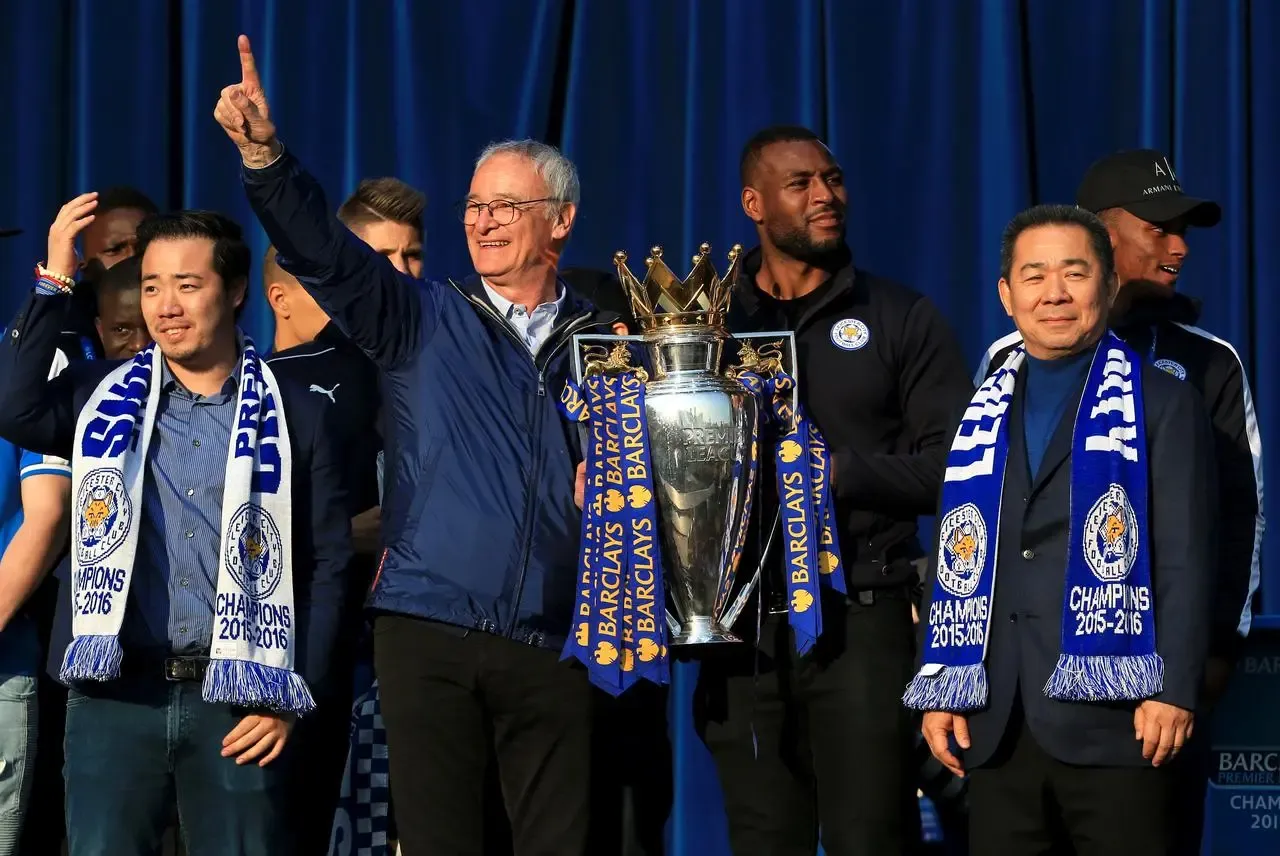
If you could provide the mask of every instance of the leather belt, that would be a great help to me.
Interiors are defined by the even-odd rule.
[[[203,681],[206,672],[210,662],[209,657],[193,656],[176,656],[163,659],[163,673],[165,680],[177,682],[188,681]]]

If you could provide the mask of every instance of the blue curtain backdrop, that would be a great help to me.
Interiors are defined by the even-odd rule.
[[[468,255],[450,204],[465,193],[475,152],[492,138],[535,136],[561,145],[581,168],[582,216],[565,261],[606,268],[616,248],[638,255],[657,242],[675,259],[710,240],[717,255],[754,237],[738,206],[737,151],[752,131],[775,122],[801,122],[824,134],[847,171],[852,203],[850,239],[861,264],[924,290],[946,311],[974,363],[988,342],[1010,329],[995,292],[999,231],[1012,213],[1037,201],[1070,201],[1078,178],[1093,159],[1115,148],[1153,146],[1169,152],[1188,191],[1221,201],[1225,218],[1218,229],[1194,233],[1184,289],[1205,301],[1203,325],[1235,343],[1249,370],[1267,450],[1280,422],[1280,348],[1265,333],[1277,323],[1280,280],[1264,254],[1280,243],[1280,7],[1271,0],[522,0],[443,4],[402,0],[77,0],[0,0],[0,226],[21,226],[26,234],[0,243],[0,309],[11,311],[26,288],[53,213],[70,195],[119,183],[136,185],[163,205],[219,208],[246,223],[258,251],[266,249],[238,187],[236,155],[210,116],[220,87],[238,80],[235,36],[251,35],[281,135],[322,180],[335,206],[361,177],[392,173],[427,191],[427,268],[441,275],[466,272]],[[714,775],[686,720],[691,672],[680,673],[674,698],[679,801],[672,823],[673,853],[724,853]],[[1264,612],[1280,613],[1280,564],[1274,563],[1263,588]],[[251,333],[269,336],[270,314],[258,298],[247,313]],[[1270,455],[1267,481],[1280,484],[1279,455]],[[1278,532],[1267,533],[1265,555],[1276,556]]]

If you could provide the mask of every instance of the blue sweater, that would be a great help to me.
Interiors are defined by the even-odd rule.
[[[1085,381],[1095,349],[1089,348],[1084,352],[1060,359],[1044,360],[1026,355],[1026,384],[1023,397],[1025,441],[1031,478],[1035,478],[1045,452],[1053,435],[1072,401],[1078,402],[1078,395],[1073,398],[1072,393],[1078,391]],[[1075,419],[1075,410],[1071,409],[1070,416]]]

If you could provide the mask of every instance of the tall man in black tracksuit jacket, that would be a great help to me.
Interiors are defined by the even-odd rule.
[[[846,195],[840,168],[819,138],[804,128],[784,127],[763,130],[747,144],[742,158],[743,208],[756,225],[760,246],[747,255],[730,307],[729,327],[735,332],[795,330],[802,404],[823,433],[832,453],[838,534],[849,597],[823,595],[824,632],[810,654],[798,658],[786,617],[781,553],[776,538],[763,566],[764,610],[758,653],[748,646],[703,662],[697,700],[697,723],[718,767],[735,855],[811,856],[817,848],[819,823],[825,850],[829,855],[911,853],[919,836],[912,753],[915,729],[899,698],[912,672],[914,652],[911,606],[912,560],[923,554],[917,538],[917,516],[933,514],[945,464],[950,425],[973,392],[958,345],[935,306],[919,293],[856,268],[844,239]],[[750,573],[776,516],[775,475],[763,471],[761,511],[740,567]],[[734,630],[752,636],[757,617],[749,609]]]
[[[1101,216],[1111,235],[1121,289],[1110,316],[1111,328],[1139,353],[1147,354],[1156,367],[1192,384],[1207,403],[1214,433],[1219,489],[1218,551],[1210,654],[1197,727],[1178,764],[1178,834],[1173,837],[1177,853],[1198,856],[1203,825],[1205,791],[1210,770],[1208,713],[1222,694],[1251,623],[1253,598],[1260,580],[1259,555],[1264,525],[1261,439],[1248,380],[1240,356],[1230,343],[1196,326],[1200,303],[1174,290],[1188,253],[1187,228],[1216,226],[1222,216],[1219,204],[1185,195],[1168,158],[1156,150],[1130,150],[1103,157],[1090,167],[1077,191],[1077,204]],[[992,344],[974,379],[979,384],[992,366],[999,366],[1019,340],[1016,332]]]

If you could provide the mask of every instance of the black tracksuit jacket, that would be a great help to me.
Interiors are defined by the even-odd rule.
[[[907,287],[857,268],[850,257],[821,295],[796,321],[797,376],[802,406],[824,435],[834,463],[835,510],[840,550],[850,592],[915,583],[913,560],[923,555],[917,534],[917,517],[934,514],[954,425],[974,392],[959,345],[934,303]],[[727,326],[734,333],[792,330],[785,313],[754,284],[762,259],[758,248],[746,256],[731,299]],[[739,574],[752,574],[760,543],[759,521],[773,522],[778,493],[771,466],[762,467],[761,513],[753,514],[756,531],[749,535]],[[774,543],[767,567],[770,574],[781,574],[782,550]]]

